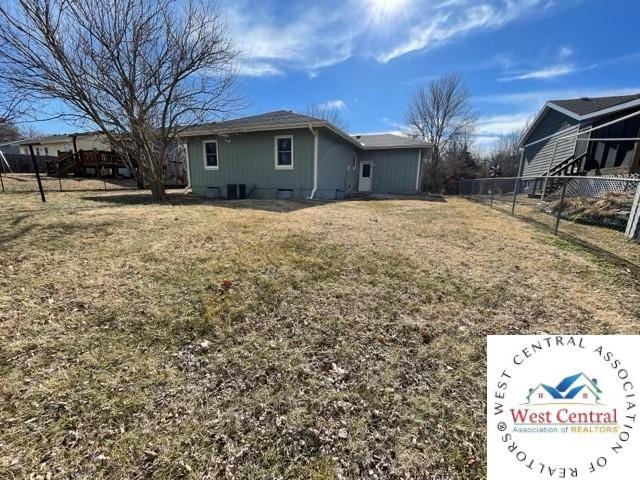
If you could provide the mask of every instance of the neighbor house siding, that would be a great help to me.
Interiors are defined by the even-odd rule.
[[[320,129],[319,134],[318,165],[318,188],[315,198],[322,199],[335,199],[338,190],[344,191],[345,195],[357,190],[358,172],[354,157],[357,148],[348,142],[338,137],[325,129]]]
[[[362,161],[372,161],[374,165],[372,177],[372,189],[373,193],[415,193],[418,164],[419,149],[398,149],[396,150],[378,150],[366,151],[358,158]]]
[[[206,195],[209,189],[218,187],[222,196],[226,196],[226,185],[231,184],[246,184],[247,193],[252,192],[251,197],[275,198],[278,189],[291,189],[295,198],[303,198],[309,196],[313,187],[313,135],[307,130],[291,130],[289,131],[257,132],[242,134],[234,134],[218,138],[218,170],[205,170],[203,158],[203,140],[216,140],[215,136],[192,137],[188,139],[189,163],[192,190],[195,194]],[[293,170],[276,170],[275,165],[275,137],[289,135],[294,136],[293,151]]]
[[[76,143],[78,150],[95,150],[110,151],[112,150],[110,142],[104,136],[98,135],[81,135],[76,138]],[[38,145],[34,146],[34,152],[40,151],[40,155],[45,155],[45,146],[47,149],[49,156],[57,156],[59,152],[68,152],[73,151],[73,139],[69,136],[68,138],[60,139],[51,142],[43,141]],[[21,154],[29,154],[29,146],[21,146]]]
[[[558,141],[556,149],[556,140],[552,138],[525,148],[524,153],[524,160],[522,172],[522,176],[535,176],[544,175],[552,167],[566,160],[574,154],[576,143],[576,136],[570,138]],[[567,135],[578,131],[579,126],[579,122],[559,112],[549,109],[538,126],[534,129],[526,140],[525,144],[529,144],[537,141],[554,134],[566,131]]]

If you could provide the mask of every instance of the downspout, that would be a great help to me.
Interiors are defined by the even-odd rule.
[[[311,193],[308,199],[313,200],[318,188],[318,131],[313,129],[312,125],[310,123],[308,127],[310,131],[314,136],[314,149],[313,172],[313,188]]]
[[[186,169],[187,175],[187,185],[185,188],[184,193],[188,193],[191,188],[190,164],[190,162],[188,144],[188,140],[184,142],[185,156]]]
[[[420,181],[422,161],[422,149],[418,149],[418,161],[417,165],[416,182],[415,188],[416,192],[420,192]]]

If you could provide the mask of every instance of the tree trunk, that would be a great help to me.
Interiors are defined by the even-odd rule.
[[[153,202],[161,202],[167,200],[167,198],[164,183],[164,174],[163,170],[164,160],[165,159],[154,153],[152,148],[149,148],[145,145],[139,149],[139,161],[142,168],[142,176],[151,193]]]
[[[149,181],[149,186],[151,191],[152,197],[152,201],[159,202],[167,200],[167,198],[164,183],[161,179],[161,181],[154,179]]]

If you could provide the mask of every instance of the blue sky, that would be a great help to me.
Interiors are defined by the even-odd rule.
[[[329,105],[340,108],[351,132],[402,131],[404,112],[413,91],[431,79],[450,72],[459,72],[469,87],[479,122],[476,137],[477,149],[488,149],[498,136],[522,127],[548,99],[640,92],[640,36],[636,35],[640,4],[637,0],[383,0],[219,0],[236,44],[242,51],[238,66],[240,84],[247,101],[247,108],[238,114],[249,114],[281,109],[304,111],[310,104]],[[48,132],[64,129],[64,125],[52,122],[37,127]]]

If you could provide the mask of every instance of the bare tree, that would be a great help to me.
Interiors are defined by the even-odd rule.
[[[520,164],[520,157],[519,140],[522,132],[517,131],[506,135],[501,136],[497,143],[490,153],[488,159],[491,166],[496,171],[502,176],[509,177],[513,177],[518,176]]]
[[[411,131],[411,135],[431,143],[433,147],[430,155],[426,160],[426,166],[423,179],[426,183],[429,190],[434,191],[440,190],[442,186],[442,161],[443,155],[450,143],[462,135],[468,135],[474,128],[475,119],[470,104],[470,94],[458,74],[450,74],[430,82],[427,87],[419,88],[412,99],[405,115],[405,119]]]
[[[66,107],[63,116],[103,132],[115,148],[127,154],[132,168],[143,175],[151,190],[154,201],[165,199],[164,172],[165,161],[182,130],[195,123],[225,116],[235,107],[233,63],[236,53],[229,40],[225,26],[216,4],[203,0],[15,0],[0,7],[0,62],[3,66],[3,74],[17,90],[31,94],[37,100],[59,99]]]
[[[505,135],[501,136],[493,148],[486,157],[487,163],[497,172],[502,176],[509,177],[514,177],[520,174],[521,149],[519,145],[520,141],[527,130],[532,121],[530,118],[523,127]]]
[[[452,194],[457,194],[459,181],[463,179],[476,178],[481,175],[482,171],[481,160],[472,150],[472,136],[466,132],[449,141],[444,151],[441,153],[442,189],[445,193]]]
[[[11,120],[4,120],[0,119],[0,144],[17,141],[22,137],[20,130]]]
[[[22,98],[15,94],[5,82],[0,82],[0,144],[20,139],[20,132],[15,123],[15,119],[19,116],[22,102]]]
[[[309,116],[327,121],[332,124],[341,129],[344,130],[348,127],[341,110],[340,109],[316,104],[308,105],[304,113]]]

